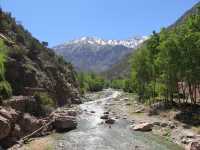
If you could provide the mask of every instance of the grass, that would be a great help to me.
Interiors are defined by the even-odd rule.
[[[19,149],[22,150],[53,150],[54,148],[54,141],[52,137],[50,136],[43,138],[39,138],[30,142],[29,144],[25,145],[21,148]]]
[[[192,127],[192,129],[195,133],[200,134],[200,126],[196,127]]]

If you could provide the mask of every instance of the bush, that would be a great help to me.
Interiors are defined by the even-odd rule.
[[[55,105],[55,104],[52,98],[46,93],[40,92],[36,92],[34,95],[34,96],[39,104],[45,106],[54,107]]]
[[[52,111],[55,106],[55,104],[52,98],[46,93],[40,92],[36,92],[34,95],[35,98],[37,102],[38,108],[38,112],[34,115],[39,116],[45,116],[52,112]]]
[[[12,89],[10,85],[7,81],[0,81],[0,94],[4,100],[5,99],[6,99],[12,96]]]

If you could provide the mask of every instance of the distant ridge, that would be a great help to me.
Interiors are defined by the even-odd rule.
[[[143,36],[141,37],[136,37],[125,40],[106,40],[98,38],[92,37],[84,37],[64,43],[54,47],[55,52],[58,54],[63,56],[66,60],[71,62],[76,68],[77,70],[81,71],[90,72],[94,72],[98,73],[103,72],[107,70],[113,65],[117,63],[122,57],[130,53],[147,39],[149,38],[144,36]]]

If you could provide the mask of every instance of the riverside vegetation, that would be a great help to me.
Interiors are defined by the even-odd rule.
[[[116,88],[121,88],[128,92],[134,92],[138,94],[140,98],[140,100],[145,102],[145,100],[150,102],[158,101],[162,100],[166,102],[171,103],[174,101],[196,104],[199,102],[200,80],[199,76],[200,70],[200,50],[199,52],[200,44],[200,30],[199,26],[200,22],[200,10],[198,6],[197,13],[192,15],[188,16],[182,24],[169,28],[163,28],[160,33],[153,32],[149,40],[148,40],[135,52],[130,61],[132,66],[131,69],[130,77],[128,78],[113,80],[111,85]]]

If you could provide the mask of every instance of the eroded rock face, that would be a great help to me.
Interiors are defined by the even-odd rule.
[[[9,135],[10,131],[11,131],[11,125],[8,119],[4,118],[5,117],[0,116],[0,140],[1,140]]]
[[[151,131],[153,126],[151,123],[140,123],[142,124],[135,125],[133,128],[133,130],[138,131],[142,131],[146,132],[147,131]]]
[[[22,95],[31,96],[34,94],[34,90],[26,90],[29,89],[41,89],[49,94],[52,98],[56,100],[58,105],[62,106],[66,104],[74,103],[78,104],[81,103],[80,99],[79,88],[78,81],[77,83],[75,72],[72,67],[69,63],[59,62],[59,59],[55,55],[50,49],[45,49],[36,50],[27,50],[27,53],[22,54],[19,58],[14,55],[10,55],[6,64],[6,78],[8,82],[12,85],[14,95]],[[34,52],[37,51],[37,53]]]

